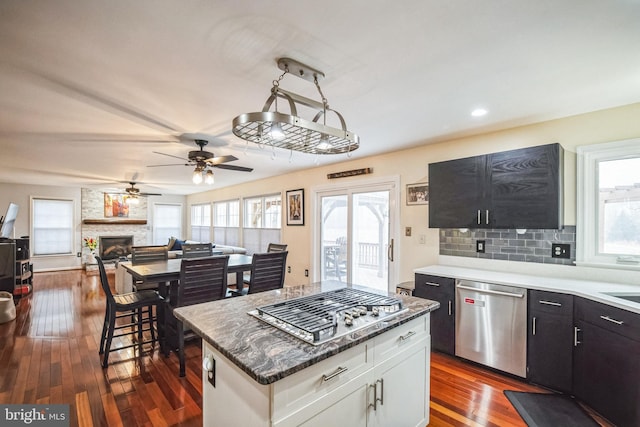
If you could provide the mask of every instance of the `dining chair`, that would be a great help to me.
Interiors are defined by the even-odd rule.
[[[213,248],[212,243],[200,243],[186,244],[186,243],[182,245],[182,258],[188,258],[207,257],[212,256]]]
[[[267,252],[277,252],[286,251],[287,249],[288,244],[273,243],[269,243],[267,248]],[[250,279],[251,275],[250,272],[246,272],[243,276],[243,280],[245,285],[247,285],[250,283]]]
[[[195,335],[174,316],[173,311],[176,308],[206,302],[218,300],[225,297],[227,288],[227,279],[229,255],[218,255],[218,256],[182,259],[179,282],[177,286],[171,286],[168,299],[166,300],[165,345],[165,355],[169,356],[169,349],[177,350],[180,364],[179,377],[185,377],[185,367],[184,344],[185,338],[190,338]]]
[[[148,290],[127,293],[114,295],[111,290],[103,262],[100,257],[96,257],[99,269],[101,285],[106,297],[105,314],[100,343],[99,354],[103,355],[102,368],[107,367],[113,339],[125,336],[137,336],[137,341],[125,346],[119,346],[113,351],[138,346],[141,353],[143,344],[154,344],[157,340],[157,311],[163,299],[156,291]],[[151,339],[144,341],[143,332],[150,332]],[[124,324],[115,324],[120,319],[127,319]],[[154,315],[153,307],[157,307]]]
[[[248,288],[243,287],[243,289],[229,290],[230,296],[237,296],[256,293],[274,289],[282,288],[284,285],[286,262],[288,251],[281,251],[277,252],[257,253],[252,255],[252,263]]]
[[[153,246],[133,246],[131,250],[132,252],[132,264],[134,265],[152,263],[150,262],[164,261],[168,259],[168,249],[166,245],[157,245]]]
[[[153,246],[133,246],[131,250],[132,258],[132,264],[135,265],[146,264],[155,262],[168,260],[168,247],[165,245],[155,245]],[[157,289],[160,284],[154,283],[150,283],[134,282],[133,285],[134,290],[141,291],[139,290]]]

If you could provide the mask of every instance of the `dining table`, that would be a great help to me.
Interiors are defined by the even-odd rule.
[[[145,284],[156,284],[159,294],[165,298],[169,295],[171,286],[179,286],[179,282],[182,258],[174,258],[170,259],[143,264],[122,263],[122,267],[131,274],[134,282]],[[236,273],[236,283],[237,289],[242,289],[244,283],[243,278],[244,272],[251,271],[253,255],[239,254],[229,254],[228,273]],[[165,333],[164,320],[165,312],[163,304],[159,305],[158,317],[163,320],[158,322],[158,332],[160,339],[161,350],[166,354],[165,348]]]

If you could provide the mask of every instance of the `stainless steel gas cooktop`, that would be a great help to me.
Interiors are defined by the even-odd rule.
[[[392,318],[406,311],[400,299],[350,288],[341,289],[293,299],[274,304],[263,306],[249,312],[249,314],[306,342],[312,344],[317,345]]]

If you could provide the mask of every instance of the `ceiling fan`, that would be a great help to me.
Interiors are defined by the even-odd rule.
[[[211,152],[204,150],[204,146],[208,144],[208,140],[196,139],[193,141],[199,146],[199,150],[189,151],[187,159],[169,154],[154,151],[154,153],[176,158],[184,161],[187,163],[175,164],[151,165],[147,167],[158,167],[180,165],[195,167],[193,174],[193,183],[198,184],[204,180],[206,184],[213,184],[214,180],[212,170],[207,168],[213,168],[213,167],[230,170],[245,172],[250,172],[254,169],[246,167],[225,164],[239,159],[233,155],[219,156],[217,157]]]
[[[140,192],[139,188],[135,187],[136,182],[130,182],[128,183],[132,186],[125,188],[125,190],[126,194],[132,197],[147,196],[162,196],[162,194],[158,193],[154,193]]]

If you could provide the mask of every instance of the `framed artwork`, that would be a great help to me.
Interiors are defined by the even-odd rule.
[[[104,193],[104,218],[116,217],[125,218],[129,216],[129,206],[126,201],[127,195],[117,194]]]
[[[286,191],[286,207],[287,225],[304,225],[304,189],[297,189],[297,190]]]
[[[429,187],[428,183],[417,183],[413,184],[408,184],[406,187],[406,205],[421,205],[428,204],[429,194]]]

